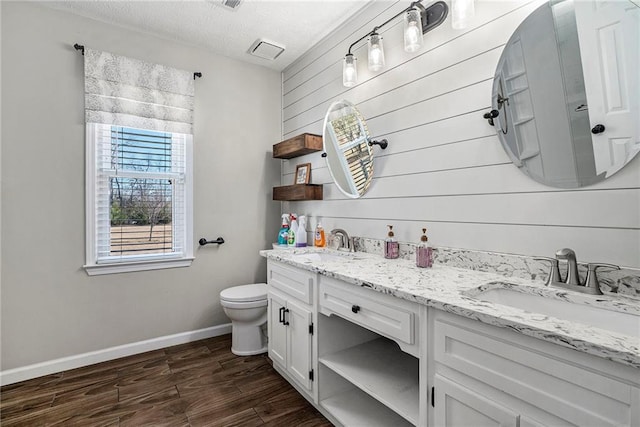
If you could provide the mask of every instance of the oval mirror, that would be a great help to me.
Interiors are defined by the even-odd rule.
[[[361,114],[353,104],[345,100],[341,100],[332,103],[326,114],[323,129],[323,146],[329,171],[339,190],[350,198],[357,198],[365,194],[371,182],[373,174],[373,157],[371,148],[369,144],[369,133],[364,119]]]
[[[590,1],[550,0],[527,17],[510,38],[500,58],[494,78],[492,95],[493,121],[503,147],[515,165],[536,181],[553,187],[574,188],[594,184],[614,174],[632,160],[640,149],[640,63],[640,7],[629,1]]]

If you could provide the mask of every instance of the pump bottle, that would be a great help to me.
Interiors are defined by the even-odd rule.
[[[326,243],[324,230],[320,222],[318,222],[316,228],[315,227],[314,240],[314,246],[319,247],[324,247]]]
[[[423,268],[431,268],[433,264],[433,251],[431,247],[428,242],[428,239],[426,235],[426,228],[422,229],[423,234],[419,243],[416,248],[416,266]]]
[[[393,227],[392,225],[388,225],[389,230],[387,238],[385,240],[384,254],[385,258],[390,259],[395,259],[399,257],[399,244],[396,240],[392,231]]]

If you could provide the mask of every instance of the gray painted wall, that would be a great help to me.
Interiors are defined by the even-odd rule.
[[[440,26],[425,36],[425,46],[415,54],[405,53],[402,47],[402,25],[400,19],[382,29],[387,65],[383,71],[371,74],[367,69],[366,43],[359,43],[352,52],[358,57],[359,85],[348,89],[342,86],[341,62],[350,44],[405,7],[407,2],[374,2],[283,72],[283,126],[284,138],[307,132],[321,134],[325,112],[333,101],[343,98],[356,104],[368,122],[373,138],[388,138],[389,146],[384,152],[375,147],[375,178],[366,196],[357,200],[348,199],[339,192],[331,179],[324,160],[316,153],[295,159],[282,161],[282,183],[292,183],[296,164],[312,162],[312,182],[324,184],[325,201],[284,203],[283,210],[310,215],[309,231],[320,216],[326,230],[339,226],[356,236],[385,238],[385,224],[394,224],[394,233],[400,241],[418,242],[423,225],[427,227],[430,240],[434,245],[529,255],[552,255],[561,247],[574,247],[580,261],[603,261],[633,267],[640,267],[640,155],[612,178],[596,185],[568,191],[544,186],[528,178],[515,167],[504,152],[493,128],[481,116],[490,109],[492,79],[504,45],[520,23],[541,1],[505,1],[476,1],[476,17],[466,30],[452,30],[450,17]]]
[[[219,303],[219,292],[226,287],[266,280],[266,263],[257,253],[271,243],[278,228],[280,204],[271,201],[271,187],[279,182],[278,161],[271,159],[271,146],[281,139],[280,94],[281,74],[261,67],[242,63],[170,41],[45,8],[35,3],[1,2],[2,34],[2,218],[1,300],[2,370],[148,339],[228,323]],[[211,246],[196,249],[193,266],[185,268],[92,277],[84,273],[85,236],[83,78],[83,57],[71,47],[76,42],[95,48],[203,73],[203,78],[196,81],[194,148],[194,212],[194,240],[223,236],[227,243],[219,247]]]

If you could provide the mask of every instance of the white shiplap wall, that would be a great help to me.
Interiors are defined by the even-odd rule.
[[[558,248],[574,247],[580,261],[600,261],[640,268],[640,156],[611,178],[600,184],[576,190],[556,189],[539,184],[527,177],[511,164],[491,126],[481,116],[489,109],[493,73],[505,43],[524,18],[542,2],[536,1],[477,1],[474,25],[464,30],[452,30],[449,16],[443,24],[425,36],[425,46],[416,54],[404,53],[401,20],[383,29],[387,65],[381,73],[368,73],[365,42],[356,47],[354,53],[359,59],[359,85],[349,89],[342,87],[342,58],[352,42],[409,4],[405,2],[375,1],[283,72],[283,137],[288,138],[304,132],[321,134],[324,115],[331,102],[343,98],[355,103],[366,119],[373,138],[388,138],[389,146],[384,152],[375,146],[375,178],[367,194],[362,199],[348,199],[337,190],[319,153],[282,161],[282,184],[292,184],[296,164],[312,162],[312,182],[324,184],[324,201],[282,203],[283,211],[311,215],[309,231],[320,217],[327,231],[338,226],[357,236],[382,238],[386,235],[385,224],[393,224],[399,241],[418,241],[421,227],[427,226],[431,241],[434,245],[531,255],[551,256]]]

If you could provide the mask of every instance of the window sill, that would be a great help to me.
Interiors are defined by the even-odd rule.
[[[170,260],[141,261],[124,263],[86,265],[83,267],[89,276],[111,274],[134,272],[173,268],[188,267],[191,265],[194,259],[193,257],[188,257],[186,258],[182,258]]]

